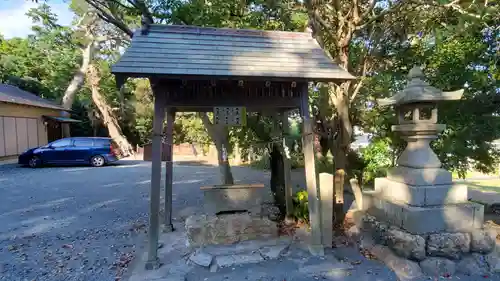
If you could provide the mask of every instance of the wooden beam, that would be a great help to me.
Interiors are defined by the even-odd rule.
[[[175,118],[175,112],[172,108],[168,108],[166,116],[167,117],[166,132],[166,140],[167,142],[164,147],[165,147],[166,164],[165,169],[166,176],[165,177],[164,212],[164,223],[163,232],[170,232],[174,231],[172,220],[172,198],[173,194],[172,190],[173,176],[173,130]]]
[[[286,216],[290,218],[293,214],[293,203],[292,198],[293,194],[291,178],[291,167],[290,150],[287,144],[287,139],[289,132],[288,111],[284,111],[281,115],[282,127],[281,126],[282,136],[282,152],[283,158],[284,180],[285,195],[286,209]]]
[[[158,248],[159,230],[160,224],[159,220],[160,204],[161,180],[161,164],[162,147],[161,138],[163,123],[165,116],[165,96],[161,94],[156,94],[154,102],[154,115],[153,126],[152,149],[152,166],[151,179],[150,202],[149,219],[148,242],[148,258],[146,264],[146,269],[148,270],[157,269],[160,264],[158,260]]]
[[[251,108],[264,109],[268,109],[275,112],[276,108],[298,108],[300,105],[300,96],[296,87],[293,87],[294,83],[278,82],[264,82],[246,81],[242,84],[237,81],[183,81],[160,80],[158,86],[162,89],[167,89],[167,105],[182,108],[186,107],[197,108],[212,108],[216,106],[241,106]]]
[[[308,100],[308,83],[302,83],[301,88],[301,113],[303,121],[303,133],[302,142],[305,166],[305,173],[308,196],[308,200],[309,216],[311,228],[311,239],[309,249],[312,255],[324,255],[324,248],[321,241],[322,237],[321,230],[321,217],[320,204],[317,192],[316,175],[315,164],[314,141],[313,126],[310,114]]]
[[[290,111],[294,110],[298,108],[298,106],[282,106],[278,107],[266,106],[259,106],[255,105],[257,106],[244,106],[246,110],[246,112],[262,112],[266,110],[272,111],[271,110],[275,111],[280,109],[283,110]],[[176,106],[176,112],[213,112],[214,108],[214,106]],[[236,106],[237,105],[232,105],[232,106]]]

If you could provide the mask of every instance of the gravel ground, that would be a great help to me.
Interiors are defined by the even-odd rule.
[[[14,165],[0,165],[0,280],[16,281],[21,280],[53,281],[66,280],[104,281],[115,280],[124,273],[129,263],[145,244],[150,182],[150,163],[137,161],[121,161],[116,165],[102,168],[80,167],[60,167],[35,169],[21,168]],[[218,168],[212,166],[175,164],[174,169],[173,214],[174,220],[179,221],[194,213],[202,212],[203,195],[198,188],[203,185],[216,184],[220,178]],[[243,167],[233,167],[233,174],[237,182],[251,183],[256,182],[267,183],[269,174]]]

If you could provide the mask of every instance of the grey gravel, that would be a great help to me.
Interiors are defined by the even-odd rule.
[[[130,261],[140,253],[146,238],[151,167],[150,162],[134,161],[119,161],[117,165],[99,168],[83,167],[49,167],[37,169],[22,168],[12,164],[0,165],[0,280],[17,281],[31,280],[44,281],[80,280],[85,281],[114,281],[116,277],[126,273]],[[201,165],[188,165],[174,164],[173,195],[173,220],[182,221],[190,215],[202,212],[203,194],[199,188],[205,185],[218,184],[219,178],[217,167]],[[255,183],[269,183],[269,172],[262,176],[262,172],[242,167],[232,167],[236,182]]]

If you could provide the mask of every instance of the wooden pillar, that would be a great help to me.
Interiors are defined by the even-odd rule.
[[[155,93],[154,108],[153,130],[152,145],[152,166],[151,179],[150,202],[149,220],[148,241],[148,258],[146,264],[146,269],[151,270],[159,267],[158,254],[157,255],[158,249],[159,229],[160,225],[159,219],[160,205],[161,179],[162,131],[163,123],[165,116],[165,97],[162,92]]]
[[[288,217],[292,216],[293,212],[293,203],[292,199],[293,193],[291,179],[291,171],[290,154],[290,150],[287,144],[287,139],[289,135],[288,112],[286,111],[282,113],[281,117],[282,121],[282,152],[283,158],[284,180],[285,195],[286,211],[286,216]]]
[[[174,230],[172,222],[172,194],[173,172],[173,130],[175,118],[175,112],[172,108],[168,108],[167,111],[166,138],[167,142],[165,146],[165,150],[166,164],[165,171],[166,175],[165,178],[164,211],[164,223],[163,232],[171,232]]]
[[[321,241],[322,237],[321,230],[321,220],[320,203],[318,197],[316,179],[315,162],[313,126],[309,111],[308,96],[308,84],[304,83],[301,87],[301,114],[303,121],[302,143],[303,149],[305,168],[305,174],[308,196],[308,202],[309,214],[311,229],[311,239],[309,249],[312,255],[324,255],[324,249]]]

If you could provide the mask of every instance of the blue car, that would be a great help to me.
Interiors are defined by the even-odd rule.
[[[119,154],[116,145],[111,138],[89,137],[73,137],[56,140],[47,145],[27,150],[19,156],[18,161],[19,165],[27,166],[34,168],[40,167],[44,165],[64,165],[87,164],[96,167],[100,167],[118,160]]]

